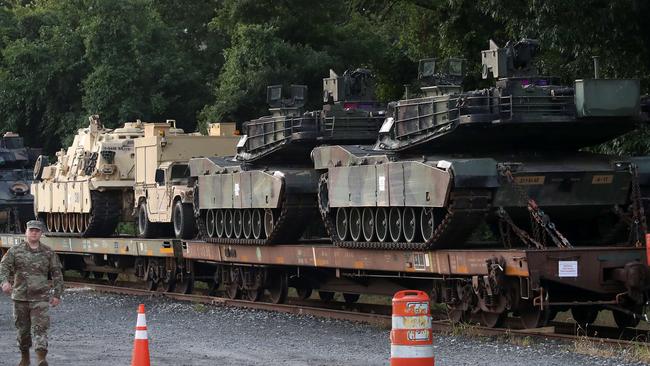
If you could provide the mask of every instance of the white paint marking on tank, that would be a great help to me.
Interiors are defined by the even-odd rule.
[[[317,267],[317,261],[315,249],[316,248],[312,247],[313,259],[314,266]]]
[[[378,188],[381,192],[385,191],[385,176],[379,176],[378,179]]]
[[[440,169],[446,170],[450,168],[452,164],[451,162],[445,160],[441,160],[437,163],[436,167]]]
[[[240,188],[239,183],[235,183],[234,186],[234,192],[235,196],[239,196]]]

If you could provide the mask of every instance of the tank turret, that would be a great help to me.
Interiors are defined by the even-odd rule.
[[[427,67],[420,74],[421,79],[426,77],[436,85],[423,87],[424,98],[401,100],[390,105],[386,121],[381,129],[376,149],[390,151],[437,151],[444,152],[480,150],[487,151],[498,151],[549,149],[573,150],[607,141],[635,128],[639,120],[639,81],[630,79],[578,79],[571,85],[561,85],[556,77],[539,75],[534,60],[540,44],[534,40],[524,39],[516,43],[510,42],[501,49],[491,40],[489,49],[482,52],[482,78],[495,80],[495,86],[486,89],[463,92],[452,82],[455,66],[438,73]]]
[[[34,211],[37,217],[46,223],[50,235],[65,234],[75,234],[83,236],[109,236],[113,234],[119,221],[132,221],[131,208],[133,198],[134,170],[134,140],[144,135],[144,123],[140,121],[125,123],[122,127],[114,129],[105,128],[97,114],[89,117],[89,127],[79,129],[71,146],[56,153],[57,161],[49,165],[45,156],[40,156],[35,167],[34,175],[36,182],[31,186],[35,197]],[[174,132],[183,132],[174,128]]]
[[[12,132],[5,132],[0,139],[0,231],[9,232],[22,232],[27,221],[34,217],[32,211],[33,197],[30,191],[30,185],[32,181],[32,167],[41,149],[28,148],[24,146],[23,138]]]

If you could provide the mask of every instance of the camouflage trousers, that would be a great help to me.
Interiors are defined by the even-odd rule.
[[[49,304],[47,301],[14,301],[14,319],[17,332],[17,340],[20,351],[29,350],[32,345],[32,336],[36,350],[47,350],[48,346],[48,342],[47,333],[50,325]]]

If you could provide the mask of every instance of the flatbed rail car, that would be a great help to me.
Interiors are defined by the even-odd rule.
[[[166,239],[144,239],[128,237],[93,238],[43,237],[43,242],[58,252],[66,270],[77,270],[84,274],[102,278],[107,275],[109,282],[115,282],[119,273],[131,274],[143,279],[151,290],[192,292],[195,281],[206,282],[211,293],[223,288],[227,297],[260,301],[266,291],[271,302],[284,302],[289,287],[294,287],[299,297],[308,298],[315,289],[322,300],[331,300],[336,292],[341,292],[346,301],[355,302],[361,294],[390,295],[401,289],[422,289],[430,294],[433,302],[448,304],[451,320],[475,320],[487,326],[498,326],[510,312],[521,318],[524,327],[534,328],[545,325],[557,312],[570,309],[578,323],[592,323],[599,311],[605,309],[611,310],[618,325],[622,327],[635,327],[642,315],[650,280],[645,247],[588,247],[533,249],[479,249],[412,251],[373,250],[340,248],[327,243],[309,243],[268,246],[233,245]],[[0,247],[3,252],[22,239],[22,235],[0,234]]]

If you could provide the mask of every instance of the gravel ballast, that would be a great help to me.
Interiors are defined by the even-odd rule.
[[[145,303],[152,365],[275,365],[279,366],[308,365],[388,365],[390,353],[389,331],[368,325],[279,313],[179,302],[168,299],[104,294],[76,289],[67,291],[59,308],[51,309],[52,322],[49,359],[51,365],[89,365],[106,366],[130,364],[137,307],[141,303]],[[437,365],[636,365],[619,358],[601,358],[572,353],[572,344],[534,339],[524,346],[493,338],[470,337],[463,335],[435,335],[434,345]],[[1,295],[0,303],[0,365],[17,365],[19,358],[12,316],[12,304],[8,296]]]

